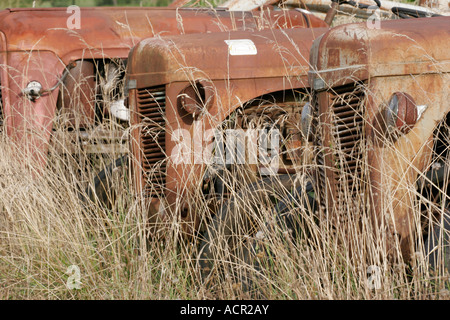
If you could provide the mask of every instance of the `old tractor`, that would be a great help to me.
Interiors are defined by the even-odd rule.
[[[0,12],[1,63],[1,115],[3,132],[17,147],[16,153],[21,161],[26,158],[34,167],[43,169],[49,162],[49,155],[66,156],[81,173],[93,165],[98,156],[106,154],[113,159],[126,154],[128,149],[126,129],[129,125],[129,112],[124,103],[124,78],[129,50],[142,39],[179,34],[210,33],[237,30],[257,31],[266,28],[303,28],[308,23],[303,14],[296,11],[232,12],[222,9],[193,8],[189,9],[124,7],[106,8],[70,8],[55,8],[9,9]],[[109,188],[105,181],[107,172],[101,172],[89,192],[91,199],[98,199],[107,205],[111,203]],[[80,184],[80,190],[86,188],[87,181],[73,181]]]
[[[314,59],[309,60],[311,46],[315,51],[326,34],[336,34],[334,51],[323,53],[324,62],[335,57],[336,74],[340,75],[347,71],[343,61],[349,65],[345,80],[351,82],[358,67],[371,65],[366,60],[356,63],[371,47],[359,49],[355,44],[366,38],[358,32],[350,33],[340,27],[327,31],[340,3],[336,1],[326,16],[327,23],[302,8],[298,11],[305,15],[306,28],[249,32],[242,31],[163,37],[143,40],[131,50],[128,61],[127,80],[127,100],[131,115],[131,163],[135,189],[148,213],[149,225],[153,236],[166,234],[166,224],[180,226],[181,233],[189,236],[200,233],[204,236],[200,244],[202,270],[210,269],[214,263],[214,257],[227,251],[230,256],[235,255],[241,243],[257,232],[252,215],[292,197],[292,190],[297,190],[296,179],[299,170],[320,166],[321,170],[306,170],[312,181],[323,181],[307,188],[320,190],[315,199],[309,196],[303,204],[312,210],[321,205],[323,210],[331,210],[336,204],[326,195],[333,164],[320,161],[320,136],[311,132],[323,130],[316,112],[319,99],[316,93],[318,81],[311,76],[318,67]],[[438,16],[426,9],[420,10],[390,6],[388,16]],[[410,30],[409,21],[382,22],[383,26],[398,26],[395,31]],[[383,7],[376,0],[372,5],[351,3],[360,10]],[[344,52],[348,44],[342,40],[346,37],[354,40],[355,45]],[[364,24],[349,26],[365,33]],[[360,144],[365,142],[365,135],[354,138]],[[352,202],[342,199],[341,204],[349,206]],[[387,67],[397,60],[385,61]],[[317,171],[322,179],[313,179]],[[332,224],[335,220],[331,215],[328,223]],[[354,207],[348,207],[349,211],[361,209]],[[222,239],[227,244],[220,249]],[[361,150],[352,145],[351,150]],[[440,21],[437,17],[429,21]],[[413,60],[417,56],[407,55]],[[344,36],[337,37],[344,30]],[[327,140],[325,144],[335,145]],[[347,166],[337,166],[342,170]]]
[[[448,131],[450,103],[449,90],[450,55],[447,46],[450,36],[449,27],[450,17],[440,16],[417,18],[426,15],[397,8],[398,15],[408,15],[411,19],[383,21],[375,28],[364,23],[343,25],[332,29],[315,41],[311,50],[309,81],[312,91],[312,102],[303,115],[303,130],[314,146],[314,158],[317,165],[316,186],[316,199],[322,213],[334,230],[344,230],[349,220],[357,222],[368,216],[372,222],[373,240],[385,242],[387,256],[394,260],[410,261],[417,252],[425,252],[432,267],[441,269],[449,267],[450,259],[449,253],[448,172]],[[349,239],[349,247],[354,239]]]
[[[322,20],[305,10],[299,10],[304,19],[304,28],[262,30],[254,32],[238,31],[152,38],[141,41],[130,52],[126,79],[127,99],[131,115],[131,133],[132,169],[135,188],[148,213],[152,236],[163,235],[168,231],[162,226],[179,222],[183,234],[190,236],[203,231],[229,214],[224,205],[237,191],[262,179],[276,180],[280,177],[289,185],[289,174],[295,173],[295,166],[305,161],[308,156],[301,144],[302,140],[299,123],[302,107],[308,101],[307,80],[309,49],[315,39],[329,28]]]

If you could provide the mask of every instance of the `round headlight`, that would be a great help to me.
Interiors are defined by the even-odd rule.
[[[23,93],[29,100],[34,101],[40,97],[42,93],[43,88],[41,84],[37,81],[31,81],[23,91]]]
[[[397,129],[404,133],[408,133],[418,120],[418,110],[416,104],[414,100],[409,94],[402,92],[395,92],[391,97],[388,103],[385,113],[386,124],[388,129]]]
[[[304,137],[309,142],[312,138],[312,127],[311,127],[313,116],[313,110],[312,106],[309,102],[304,105],[304,106],[302,110],[301,117],[301,127],[302,133]]]
[[[194,118],[203,113],[213,104],[214,95],[213,93],[212,86],[208,85],[202,81],[198,81],[193,84],[188,86],[182,90],[178,96],[179,105],[188,113],[192,114]]]

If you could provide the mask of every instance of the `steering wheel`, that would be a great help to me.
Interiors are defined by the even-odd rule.
[[[442,15],[427,12],[425,11],[421,11],[407,8],[399,7],[392,7],[391,10],[393,13],[403,19],[412,18],[420,18],[431,17],[440,16]]]

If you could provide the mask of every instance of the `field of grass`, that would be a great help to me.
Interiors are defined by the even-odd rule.
[[[128,171],[115,173],[112,178],[118,194],[113,208],[105,209],[100,204],[84,200],[82,195],[97,173],[118,156],[111,155],[96,161],[96,170],[86,168],[82,155],[68,157],[52,154],[48,165],[43,171],[17,150],[3,131],[1,138],[0,152],[0,299],[153,299],[287,299],[450,299],[448,271],[434,272],[428,268],[426,258],[419,249],[410,264],[405,264],[400,257],[398,243],[394,243],[393,259],[387,257],[386,246],[387,237],[373,238],[371,219],[362,213],[356,214],[349,209],[341,214],[350,218],[338,228],[329,225],[319,210],[313,214],[305,203],[306,197],[285,203],[284,212],[298,228],[293,232],[278,222],[272,206],[266,200],[274,195],[273,190],[255,190],[238,189],[242,182],[232,177],[226,181],[233,190],[230,197],[235,200],[236,205],[232,212],[241,212],[232,224],[245,227],[250,220],[254,231],[240,230],[244,240],[230,247],[230,239],[215,231],[211,247],[215,259],[208,270],[201,269],[199,245],[205,238],[205,233],[184,239],[179,216],[165,222],[157,239],[149,234],[147,204],[136,196]],[[209,219],[208,200],[199,196],[189,205],[202,216]],[[297,186],[306,186],[306,167],[300,166],[295,177]],[[290,190],[279,188],[278,202],[286,198]],[[247,171],[242,171],[238,177],[244,176]]]
[[[162,231],[164,237],[156,241],[149,237],[145,206],[133,197],[132,186],[119,177],[114,180],[120,191],[118,204],[110,211],[95,204],[81,201],[77,186],[79,180],[75,168],[68,168],[64,159],[55,159],[42,176],[36,177],[36,172],[32,165],[12,160],[13,149],[5,138],[0,151],[1,181],[0,194],[0,299],[248,299],[252,298],[281,299],[449,299],[448,273],[436,275],[426,267],[426,258],[418,253],[411,265],[406,265],[400,260],[392,264],[386,256],[384,239],[375,242],[370,233],[370,219],[356,215],[336,234],[325,221],[318,223],[312,218],[307,206],[288,205],[285,211],[302,227],[295,238],[290,231],[277,224],[271,208],[262,206],[261,198],[273,195],[270,190],[257,197],[236,192],[234,196],[248,218],[253,220],[258,233],[242,238],[246,240],[243,248],[230,250],[226,240],[216,233],[213,272],[203,277],[198,262],[198,244],[202,235],[186,240],[181,237],[181,224],[177,217],[167,223]],[[237,252],[248,252],[245,246],[250,246],[255,254],[256,263]],[[190,205],[204,211],[206,204],[198,201]],[[237,217],[236,225],[245,224]]]

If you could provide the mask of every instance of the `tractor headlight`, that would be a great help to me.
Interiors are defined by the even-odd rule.
[[[395,92],[389,100],[387,107],[385,111],[385,119],[388,130],[398,129],[401,133],[408,133],[416,123],[419,118],[419,113],[418,108],[413,98],[409,94],[402,92]]]
[[[191,114],[194,119],[201,114],[207,111],[212,105],[214,101],[214,93],[213,88],[211,84],[205,81],[197,81],[183,89],[178,96],[179,104],[184,111]]]
[[[40,83],[37,81],[31,81],[23,91],[22,91],[25,96],[30,100],[34,102],[35,101],[39,98],[42,94],[43,89],[41,83]]]

